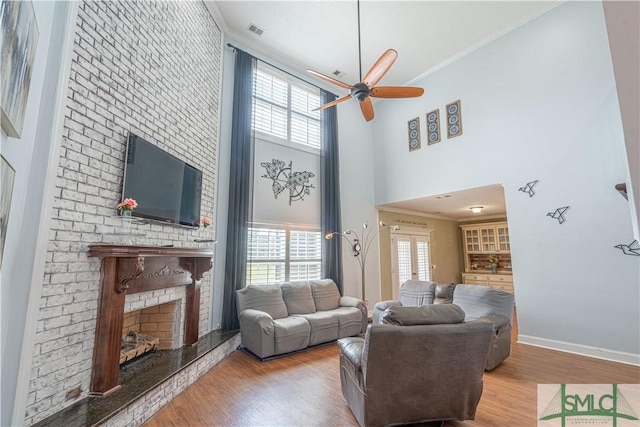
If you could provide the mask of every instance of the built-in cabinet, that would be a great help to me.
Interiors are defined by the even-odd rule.
[[[504,223],[486,224],[482,225],[478,224],[466,226],[462,226],[464,243],[467,253],[489,253],[510,252],[509,234],[506,222]]]
[[[513,292],[513,286],[509,232],[507,223],[503,222],[481,223],[461,226],[465,264],[465,270],[462,274],[462,282],[466,284],[475,284],[492,286],[506,291]],[[496,274],[492,272],[489,265],[489,256],[497,257],[498,261],[498,267]]]
[[[472,284],[485,285],[493,287],[513,293],[513,276],[508,274],[490,274],[466,273],[462,273],[462,282],[465,284]]]

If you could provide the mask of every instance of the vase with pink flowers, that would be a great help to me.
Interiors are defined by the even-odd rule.
[[[131,216],[132,213],[134,209],[138,207],[138,205],[135,199],[127,198],[125,198],[122,202],[117,205],[117,208],[120,212],[122,216]]]

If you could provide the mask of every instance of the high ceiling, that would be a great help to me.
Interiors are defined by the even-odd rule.
[[[560,4],[560,1],[395,1],[361,0],[360,7],[362,50],[362,72],[366,72],[387,48],[398,50],[399,58],[380,84],[387,85],[400,85],[409,83],[476,49]],[[276,58],[285,65],[304,72],[308,68],[330,75],[337,69],[345,73],[341,80],[352,85],[360,80],[358,65],[358,31],[357,4],[354,0],[336,1],[227,1],[207,1],[208,6],[226,33],[250,47]],[[252,24],[265,31],[260,37],[247,29]]]
[[[379,85],[404,85],[409,84],[473,51],[562,3],[558,1],[395,1],[361,0],[360,7],[362,50],[362,73],[366,72],[387,48],[398,50],[398,59]],[[304,73],[307,68],[331,76],[337,69],[345,74],[337,79],[352,85],[360,80],[358,58],[358,18],[356,1],[207,1],[207,5],[225,33],[247,46],[275,59],[282,64]],[[457,220],[506,214],[502,186],[494,185],[443,195],[390,204],[392,208],[433,214]],[[473,205],[486,206],[480,215],[471,214],[468,208]],[[247,29],[252,24],[264,32],[259,36]],[[346,90],[335,87],[335,93],[342,96],[347,94]]]

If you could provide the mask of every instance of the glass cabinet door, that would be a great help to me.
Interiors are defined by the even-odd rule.
[[[507,227],[497,227],[498,243],[498,250],[501,251],[505,251],[509,252],[510,250],[509,232]]]
[[[497,249],[496,239],[495,228],[480,228],[481,238],[481,248],[482,252],[495,252]]]
[[[479,229],[469,229],[465,231],[465,236],[466,248],[468,253],[480,252],[480,246]]]

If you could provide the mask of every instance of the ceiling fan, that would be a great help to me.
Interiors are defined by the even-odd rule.
[[[398,57],[398,53],[393,49],[387,49],[370,69],[363,78],[362,73],[361,43],[360,24],[360,7],[357,0],[358,28],[359,72],[360,82],[353,85],[347,84],[333,78],[312,70],[306,70],[311,74],[319,78],[342,88],[348,89],[350,94],[323,105],[313,110],[314,111],[322,110],[333,106],[343,102],[352,97],[358,101],[363,115],[366,121],[371,121],[374,117],[374,112],[371,97],[382,98],[398,98],[419,97],[424,93],[424,89],[417,87],[393,86],[376,86],[378,82],[382,79]]]

